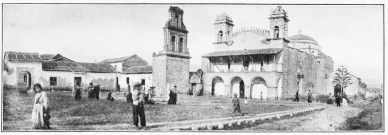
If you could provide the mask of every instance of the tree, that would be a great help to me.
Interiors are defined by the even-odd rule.
[[[341,86],[341,93],[344,94],[344,93],[343,89],[347,87],[348,85],[352,84],[351,81],[351,76],[346,67],[342,66],[338,68],[334,73],[335,74],[332,84],[333,82],[333,86],[337,85],[337,84]]]

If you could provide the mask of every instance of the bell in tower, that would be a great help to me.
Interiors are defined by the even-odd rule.
[[[270,21],[270,31],[271,33],[270,37],[273,38],[286,38],[288,35],[288,24],[289,20],[287,14],[287,12],[280,6],[279,5],[276,9],[271,11],[269,19]]]
[[[222,14],[216,17],[216,20],[214,24],[215,28],[215,40],[214,44],[227,43],[225,42],[229,41],[229,37],[233,30],[233,23],[232,18],[227,15],[226,13],[222,13]]]
[[[187,53],[188,55],[187,42],[187,34],[188,32],[183,22],[183,10],[178,7],[173,7],[171,6],[169,10],[169,18],[168,20],[165,24],[164,31],[164,50],[166,51],[182,53]]]

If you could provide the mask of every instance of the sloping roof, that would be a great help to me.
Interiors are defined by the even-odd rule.
[[[115,72],[114,68],[110,65],[109,64],[93,63],[82,63],[66,61],[44,61],[42,65],[42,69],[45,71],[58,71],[77,72],[85,72],[104,73],[111,73]]]
[[[132,67],[127,69],[122,73],[129,74],[143,74],[152,73],[152,66],[148,65],[146,66],[142,66]]]
[[[33,53],[17,52],[5,52],[5,56],[8,57],[8,61],[23,62],[42,62],[42,60],[38,53]]]
[[[40,56],[42,60],[47,60],[53,57],[54,56],[56,55],[54,54],[41,54]]]
[[[63,61],[74,62],[76,62],[72,60],[65,57],[60,54],[58,54],[54,56],[49,59],[49,61]]]
[[[280,52],[284,49],[280,48],[270,48],[266,49],[261,49],[245,50],[239,50],[223,51],[213,52],[206,54],[203,56],[201,57],[210,57],[227,56],[233,56],[244,55],[261,54],[275,54]]]
[[[45,71],[60,71],[77,72],[87,72],[88,70],[79,64],[75,62],[61,61],[44,61],[42,64],[42,69]]]
[[[295,35],[285,38],[291,41],[296,40],[307,40],[316,42],[318,41],[316,41],[312,38],[306,35],[300,34],[296,34],[298,35]]]
[[[124,71],[129,68],[141,66],[147,66],[148,64],[149,63],[137,55],[136,54],[124,60],[123,65],[123,71]]]
[[[114,73],[115,71],[114,67],[108,64],[104,63],[77,63],[79,64],[88,70],[88,72],[103,73]]]
[[[128,58],[135,56],[133,55],[131,56],[120,57],[118,58],[106,59],[100,62],[101,63],[112,63],[121,62],[127,59]]]

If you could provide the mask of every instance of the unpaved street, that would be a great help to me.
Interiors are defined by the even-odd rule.
[[[254,126],[252,127],[242,129],[245,130],[260,130],[264,131],[273,130],[277,130],[300,131],[333,131],[346,121],[347,118],[353,117],[355,116],[362,111],[361,109],[350,107],[338,107],[329,105],[326,109],[308,114],[304,116],[295,117],[284,119],[277,121],[273,121]]]

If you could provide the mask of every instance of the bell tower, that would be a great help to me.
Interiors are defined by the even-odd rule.
[[[153,78],[153,84],[152,84],[155,88],[155,100],[168,100],[168,94],[172,88],[176,87],[178,93],[185,93],[189,88],[189,75],[190,59],[189,50],[187,46],[187,36],[188,32],[183,22],[183,15],[184,11],[178,7],[174,7],[170,6],[169,11],[169,16],[168,20],[165,24],[164,31],[164,37],[163,50],[158,53],[153,53]]]
[[[269,19],[270,21],[270,37],[273,38],[286,38],[288,35],[288,24],[289,20],[287,14],[287,12],[280,6],[279,5],[276,9],[271,11]]]
[[[164,50],[167,51],[174,53],[181,53],[188,54],[187,43],[187,34],[188,32],[183,22],[183,10],[178,7],[170,7],[169,12],[169,18],[167,22],[165,23],[164,32]]]
[[[214,44],[219,44],[224,43],[228,41],[229,41],[229,37],[230,35],[233,31],[233,23],[232,18],[227,15],[226,13],[222,13],[222,14],[216,17],[216,20],[214,24],[215,28],[215,40]]]

